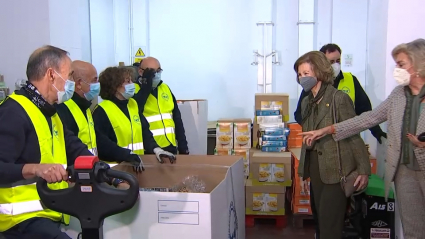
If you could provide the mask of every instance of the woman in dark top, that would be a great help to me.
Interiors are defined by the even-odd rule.
[[[342,238],[347,199],[340,183],[341,178],[346,176],[355,170],[359,175],[356,182],[359,189],[365,188],[371,170],[368,152],[362,138],[357,134],[339,142],[339,151],[336,143],[331,136],[324,137],[312,145],[303,144],[301,152],[298,174],[304,180],[310,178],[311,192],[311,197],[317,209],[318,222],[320,230],[317,238],[328,239],[338,239]],[[311,51],[302,56],[294,63],[294,69],[297,74],[297,81],[309,95],[302,100],[301,108],[302,112],[302,128],[304,132],[322,128],[330,125],[334,122],[333,111],[335,107],[337,121],[342,121],[355,116],[354,106],[352,101],[347,94],[334,88],[332,84],[334,79],[332,66],[324,54],[318,51]],[[341,159],[341,173],[338,165]]]

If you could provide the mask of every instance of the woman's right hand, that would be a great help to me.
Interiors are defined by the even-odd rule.
[[[302,195],[309,195],[310,187],[309,189],[309,184],[307,180],[303,180],[302,176],[301,178],[300,176],[300,180],[301,184],[300,182],[301,186],[300,184],[301,190],[300,188],[301,192],[302,193],[304,194]]]
[[[313,131],[303,132],[297,135],[303,136],[303,143],[309,146],[311,146],[313,142],[314,141],[319,139],[327,135],[332,133],[332,127],[330,126],[317,130]]]

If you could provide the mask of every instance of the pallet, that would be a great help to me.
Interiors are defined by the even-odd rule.
[[[292,222],[293,228],[303,228],[304,226],[304,220],[313,220],[313,216],[312,215],[300,214],[293,214],[292,217]]]
[[[278,228],[285,228],[287,225],[287,216],[285,215],[246,215],[245,218],[245,226],[248,227],[254,227],[255,225],[255,219],[274,219],[275,221],[275,226]]]

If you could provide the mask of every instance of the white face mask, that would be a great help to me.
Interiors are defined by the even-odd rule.
[[[401,68],[395,68],[393,72],[393,76],[394,78],[398,84],[404,86],[409,85],[411,77],[410,73],[406,70]]]
[[[339,74],[341,70],[341,67],[339,63],[334,63],[333,62],[332,67],[334,71],[334,77],[337,77]]]

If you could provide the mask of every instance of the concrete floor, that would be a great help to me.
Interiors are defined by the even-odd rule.
[[[256,223],[255,227],[251,228],[246,228],[246,239],[314,239],[314,226],[312,221],[306,220],[304,222],[304,228],[298,229],[292,227],[292,222],[291,218],[288,218],[288,223],[285,229],[277,229],[274,224],[274,220],[262,220],[257,219],[255,223]]]

